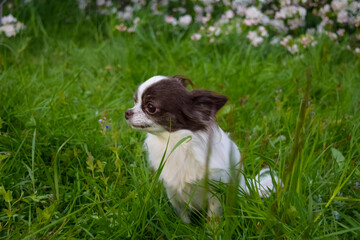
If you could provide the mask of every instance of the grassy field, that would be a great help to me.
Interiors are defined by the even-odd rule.
[[[0,239],[260,239],[360,239],[360,59],[346,49],[347,42],[338,44],[326,38],[319,38],[316,46],[296,55],[291,55],[283,48],[266,43],[259,47],[252,47],[244,36],[233,33],[212,44],[205,40],[190,41],[191,28],[187,31],[173,31],[162,22],[144,15],[137,31],[132,34],[118,32],[114,27],[114,19],[107,17],[84,18],[75,7],[66,5],[56,6],[41,6],[18,10],[28,28],[14,38],[0,38]],[[197,87],[216,91],[228,96],[230,100],[218,115],[218,122],[223,129],[229,132],[243,154],[246,167],[245,174],[250,177],[257,174],[263,164],[271,165],[283,177],[284,187],[267,199],[261,200],[257,195],[238,197],[233,195],[231,186],[220,186],[224,193],[222,200],[226,213],[213,228],[201,217],[195,218],[193,224],[185,224],[174,213],[161,183],[154,180],[155,173],[149,170],[142,144],[145,135],[130,128],[125,122],[124,111],[133,106],[132,95],[138,85],[150,77],[158,74],[169,75],[181,74],[190,77]],[[307,82],[311,83],[307,92]]]

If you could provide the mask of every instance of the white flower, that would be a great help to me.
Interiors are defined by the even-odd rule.
[[[5,25],[4,25],[0,27],[0,32],[4,32],[7,37],[11,37],[16,35],[16,30],[14,26],[15,25],[9,24]]]
[[[133,15],[132,12],[125,11],[127,12],[124,12],[122,17],[124,20],[128,20],[132,19]]]
[[[201,6],[197,5],[194,6],[194,11],[197,13],[202,13],[203,12],[203,8]]]
[[[355,53],[359,54],[360,52],[360,48],[355,48]]]
[[[128,7],[125,7],[124,11],[119,11],[117,15],[118,18],[126,20],[131,20],[133,17],[133,13],[134,9],[130,6],[126,6]]]
[[[247,8],[245,15],[246,15],[246,19],[244,20],[244,24],[249,26],[254,25],[256,25],[262,22],[263,23],[267,22],[266,21],[266,16],[263,15],[256,7],[252,6],[252,7]]]
[[[288,19],[288,24],[291,30],[297,29],[299,27],[305,26],[305,21],[301,19],[297,18],[289,20]]]
[[[247,9],[245,4],[240,4],[242,5],[236,6],[236,14],[240,16],[245,16],[246,12]]]
[[[280,42],[280,38],[279,37],[276,37],[272,38],[272,39],[270,43],[272,45],[276,45]]]
[[[128,33],[132,33],[135,32],[136,28],[136,26],[131,26],[133,27],[129,27],[127,30]]]
[[[263,26],[259,26],[258,31],[259,31],[261,36],[263,37],[267,37],[268,35],[268,33],[265,27]]]
[[[194,8],[194,10],[196,14],[195,18],[195,22],[202,22],[203,18],[203,8],[201,6],[197,5],[195,5]]]
[[[332,32],[326,31],[325,32],[325,33],[330,39],[335,40],[338,38],[337,34]]]
[[[100,6],[105,5],[105,0],[97,0],[96,2],[97,6]]]
[[[211,14],[209,13],[207,13],[206,16],[201,18],[201,22],[204,24],[206,24],[211,18]]]
[[[288,36],[284,37],[280,42],[281,45],[286,46],[287,46],[289,41],[293,39],[292,38],[289,34]]]
[[[140,20],[140,19],[141,18],[137,17],[133,20],[133,24],[136,26]]]
[[[182,7],[178,7],[177,11],[178,9],[178,13],[179,12],[182,14],[186,13],[186,9]]]
[[[218,27],[217,26],[214,34],[215,36],[219,36],[221,32],[221,29]]]
[[[220,35],[221,31],[221,29],[217,26],[209,26],[208,31],[210,34],[208,35],[212,35],[216,36]]]
[[[263,38],[261,37],[256,37],[258,38],[254,38],[251,42],[254,46],[258,46],[259,45],[263,42]]]
[[[189,25],[192,21],[192,17],[190,15],[186,15],[179,18],[179,25],[184,27]]]
[[[257,37],[258,36],[256,31],[249,31],[247,35],[247,37],[250,41],[251,40]]]
[[[225,13],[226,18],[228,19],[232,19],[234,16],[234,12],[231,10],[227,10]]]
[[[88,4],[87,0],[78,0],[78,6],[80,10],[84,10],[87,6]]]
[[[280,32],[281,33],[285,33],[289,30],[288,29],[285,25],[284,21],[279,19],[273,19],[275,20],[271,20],[270,23],[271,26],[276,29],[276,31]]]
[[[313,37],[311,35],[307,34],[303,35],[300,38],[300,43],[302,44],[303,48],[307,48],[308,45],[312,44],[313,40]]]
[[[320,33],[325,32],[325,26],[329,24],[332,24],[332,22],[328,17],[324,17],[323,19],[317,27],[317,32]]]
[[[357,15],[359,16],[355,16],[353,19],[352,17],[350,22],[357,28],[360,27],[360,15]]]
[[[161,5],[165,7],[168,6],[169,2],[168,0],[162,0],[160,3]]]
[[[172,16],[165,16],[165,22],[173,25],[174,26],[178,25],[177,24],[177,20]]]
[[[298,48],[297,44],[293,44],[293,45],[287,47],[288,51],[292,54],[294,54],[298,52]]]
[[[12,23],[16,23],[17,19],[15,17],[14,18],[12,14],[7,15],[9,16],[5,16],[1,18],[1,23],[4,25]]]
[[[201,39],[202,35],[198,33],[196,33],[191,36],[191,40],[196,40],[197,41]]]
[[[212,5],[207,5],[205,8],[205,12],[208,13],[212,13],[214,9]]]
[[[282,7],[279,12],[276,12],[275,17],[275,19],[282,19],[299,17],[304,20],[306,15],[306,9],[302,7],[298,6],[284,6],[286,7]]]
[[[158,4],[154,2],[153,2],[151,6],[152,12],[153,14],[157,15],[161,15],[161,13],[158,8]]]
[[[112,1],[111,0],[107,0],[109,1],[106,1],[105,5],[108,7],[110,7],[112,5]]]
[[[342,29],[337,30],[337,34],[340,36],[344,36],[345,32],[345,29],[341,28]]]
[[[305,19],[306,15],[307,12],[305,8],[302,7],[298,7],[298,12],[301,18],[304,19]]]
[[[342,23],[347,23],[348,21],[348,15],[346,10],[341,10],[338,14],[337,18],[337,22]]]
[[[126,6],[124,10],[126,11],[124,12],[127,12],[132,13],[134,9],[130,6]]]
[[[331,3],[331,8],[332,6],[333,10],[338,11],[340,11],[344,9],[348,6],[348,0],[333,0]]]
[[[280,0],[281,6],[291,5],[289,4],[291,4],[291,0]]]
[[[23,23],[19,22],[17,22],[15,26],[16,32],[18,32],[23,29],[25,29],[25,25]]]
[[[263,41],[263,38],[258,35],[256,31],[249,31],[247,35],[247,39],[251,41],[252,45],[256,46],[260,45]]]
[[[323,17],[326,16],[327,13],[330,12],[331,8],[330,10],[330,6],[331,5],[328,4],[324,5],[324,7],[320,8],[319,13],[319,15]]]

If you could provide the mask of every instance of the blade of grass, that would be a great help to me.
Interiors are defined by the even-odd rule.
[[[61,150],[68,142],[73,136],[70,136],[58,149],[55,157],[54,164],[54,182],[56,195],[56,199],[58,200],[60,199],[59,194],[59,185],[58,168],[59,168],[58,163],[58,155]]]

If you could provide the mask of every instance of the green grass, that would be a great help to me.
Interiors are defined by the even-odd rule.
[[[360,181],[360,80],[360,59],[346,50],[347,43],[336,44],[325,38],[318,39],[318,45],[298,55],[290,55],[285,49],[265,44],[257,48],[250,46],[243,35],[230,34],[214,44],[210,44],[204,39],[198,42],[190,41],[191,30],[174,32],[160,21],[144,15],[139,30],[132,35],[113,31],[115,20],[109,17],[96,17],[87,19],[70,6],[53,3],[51,9],[41,4],[18,10],[28,28],[16,38],[0,40],[0,235],[1,239],[216,239],[276,239],[360,239],[360,188],[354,184]],[[231,192],[231,186],[222,186],[225,213],[215,228],[210,228],[203,217],[198,218],[194,224],[185,224],[175,215],[161,183],[154,181],[156,174],[149,169],[142,146],[145,135],[130,128],[124,120],[124,111],[133,106],[132,95],[139,83],[157,74],[168,75],[182,74],[192,79],[196,87],[213,90],[228,96],[230,100],[218,116],[218,122],[224,130],[229,131],[243,154],[247,176],[254,176],[264,163],[273,166],[284,179],[284,188],[263,201],[257,195],[237,197]],[[310,104],[301,104],[305,94],[307,79],[311,80],[309,95]],[[105,116],[112,119],[109,130],[97,121]],[[307,77],[307,71],[311,72],[311,77]]]

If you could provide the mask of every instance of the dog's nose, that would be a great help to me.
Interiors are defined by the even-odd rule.
[[[125,117],[127,121],[134,113],[132,109],[129,109],[125,111]]]

